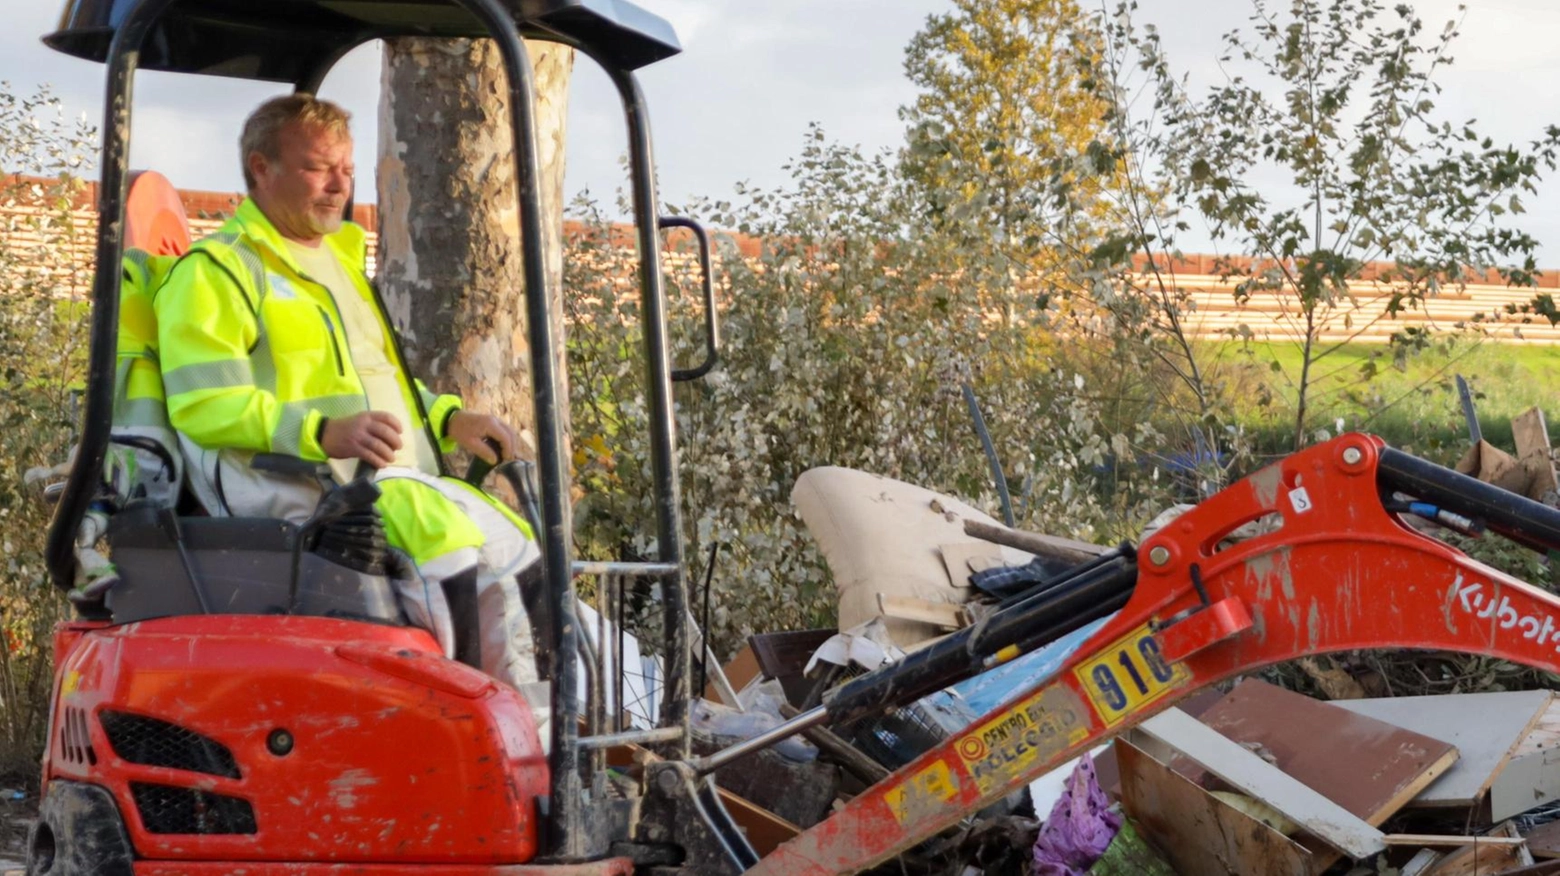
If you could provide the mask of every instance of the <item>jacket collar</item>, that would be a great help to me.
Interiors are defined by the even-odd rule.
[[[242,233],[252,241],[266,249],[296,274],[304,274],[280,233],[251,198],[246,197],[237,208],[234,219]],[[326,236],[324,241],[342,263],[366,273],[366,234],[360,225],[345,221],[338,231]]]

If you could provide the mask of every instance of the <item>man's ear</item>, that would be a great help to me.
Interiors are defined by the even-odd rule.
[[[270,162],[260,151],[252,151],[245,157],[245,165],[251,177],[256,180],[263,178],[268,170]]]

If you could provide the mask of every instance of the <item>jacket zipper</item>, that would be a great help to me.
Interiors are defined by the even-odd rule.
[[[322,305],[317,305],[330,337],[338,376],[345,376],[344,362],[341,347],[335,331],[334,324],[329,314]]]

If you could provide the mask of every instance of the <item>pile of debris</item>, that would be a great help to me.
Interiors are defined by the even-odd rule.
[[[889,865],[887,872],[979,874],[1305,874],[1431,874],[1560,873],[1560,709],[1549,690],[1320,701],[1251,677],[1225,691],[1209,690],[1161,713]],[[828,560],[840,593],[841,634],[832,629],[757,635],[709,688],[700,711],[701,748],[712,750],[809,708],[847,678],[893,662],[978,621],[1007,595],[1002,587],[1022,587],[1104,552],[1102,547],[1010,530],[962,502],[886,478],[838,468],[813,470],[799,480],[792,499]],[[1032,653],[873,721],[808,732],[807,743],[772,750],[714,775],[760,855],[826,817],[837,806],[1056,671],[1103,620]],[[1524,491],[1555,499],[1545,440],[1538,451],[1520,455]],[[1480,457],[1463,463],[1487,479],[1483,464],[1501,460],[1490,446],[1480,446]]]
[[[1093,754],[1101,787],[1175,872],[1187,874],[1319,874],[1325,872],[1451,876],[1506,873],[1560,873],[1560,731],[1560,705],[1548,690],[1322,702],[1250,677],[1223,696],[1211,691],[1153,717]],[[1056,779],[1035,784],[1036,804]],[[1090,873],[1129,873],[1106,865]]]

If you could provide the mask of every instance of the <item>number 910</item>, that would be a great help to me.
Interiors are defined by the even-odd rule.
[[[1169,683],[1174,677],[1170,668],[1163,658],[1156,640],[1148,636],[1136,640],[1135,650],[1130,646],[1117,651],[1117,662],[1129,680],[1138,697],[1147,696],[1152,689]],[[1131,702],[1131,696],[1118,677],[1114,666],[1107,663],[1101,663],[1092,669],[1092,679],[1095,686],[1103,696],[1106,706],[1113,711],[1124,711]],[[1143,664],[1155,683],[1151,686],[1139,664]]]

